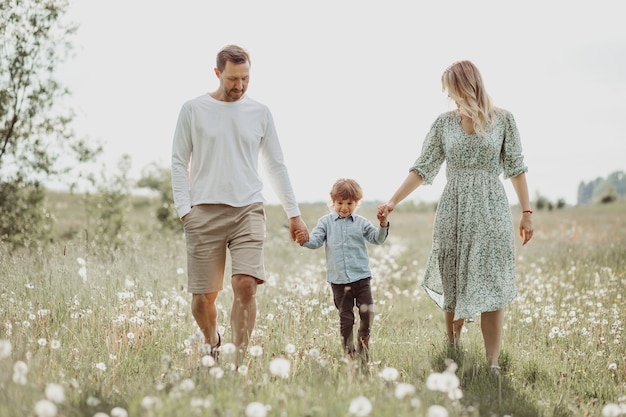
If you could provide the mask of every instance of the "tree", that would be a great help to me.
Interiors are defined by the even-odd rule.
[[[49,221],[50,217],[42,214],[45,210],[45,196],[42,192],[42,182],[47,179],[60,178],[71,170],[74,164],[95,160],[101,149],[92,147],[82,140],[76,138],[70,125],[74,117],[72,110],[63,107],[63,99],[70,94],[54,77],[59,64],[67,59],[71,50],[71,39],[76,30],[74,25],[64,23],[63,18],[69,7],[68,0],[0,0],[0,190],[0,208],[5,218],[10,219],[11,229],[0,223],[0,241],[10,240],[14,244],[37,241],[46,237],[45,230],[41,222]],[[26,201],[30,204],[15,206],[13,201]]]
[[[157,209],[155,214],[161,225],[165,230],[182,231],[182,224],[175,209],[173,202],[173,192],[171,184],[171,173],[169,168],[159,167],[155,163],[143,169],[141,180],[138,181],[138,187],[148,189],[154,191],[160,195],[160,205]]]

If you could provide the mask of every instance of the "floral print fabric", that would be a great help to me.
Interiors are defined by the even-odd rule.
[[[423,145],[422,152],[411,169],[421,175],[427,184],[431,184],[445,160],[447,182],[438,205],[433,234],[433,244],[422,285],[426,292],[443,310],[454,313],[454,320],[463,319],[471,320],[479,313],[501,309],[513,301],[517,294],[515,283],[514,235],[510,207],[500,176],[510,178],[528,170],[523,161],[520,137],[512,114],[502,109],[495,109],[494,123],[482,137],[466,133],[461,126],[461,119],[457,111],[441,114],[432,125]]]

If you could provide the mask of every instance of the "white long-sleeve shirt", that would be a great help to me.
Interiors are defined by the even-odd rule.
[[[300,216],[300,212],[296,201],[271,113],[267,106],[246,96],[236,102],[224,102],[212,98],[208,93],[186,102],[180,111],[175,131],[172,149],[171,171],[174,202],[178,214],[181,218],[191,210],[191,206],[199,204],[223,204],[238,207],[265,201],[262,195],[262,181],[259,175],[258,165],[260,156],[273,188],[288,217]]]

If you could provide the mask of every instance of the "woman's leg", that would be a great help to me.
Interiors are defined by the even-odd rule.
[[[464,320],[462,319],[454,320],[454,312],[445,312],[445,317],[447,332],[449,343],[452,347],[457,347],[460,341],[461,331],[464,324]]]
[[[483,336],[488,365],[493,366],[498,366],[498,360],[501,342],[503,322],[504,320],[504,313],[502,309],[494,311],[481,313],[481,328]]]

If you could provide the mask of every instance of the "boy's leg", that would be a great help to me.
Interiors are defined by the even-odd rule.
[[[340,332],[342,339],[342,347],[346,353],[351,354],[355,351],[353,336],[353,329],[355,318],[353,310],[354,304],[354,299],[353,290],[351,284],[331,284],[335,306],[338,310],[340,319]]]
[[[356,299],[356,304],[359,310],[360,322],[357,341],[357,351],[363,354],[365,359],[369,359],[369,343],[372,317],[374,316],[374,306],[370,283],[371,279],[367,278],[356,283],[355,295]]]

